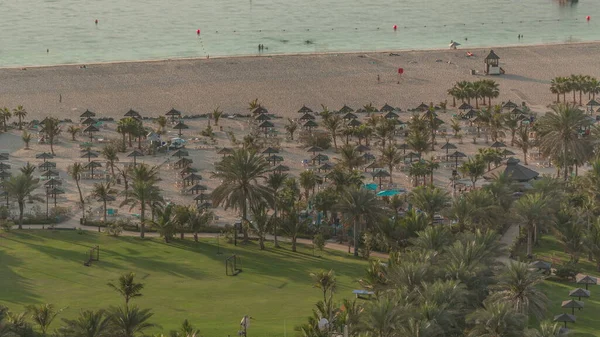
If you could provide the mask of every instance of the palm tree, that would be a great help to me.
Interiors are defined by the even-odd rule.
[[[337,138],[342,127],[343,123],[343,121],[340,115],[335,115],[323,120],[323,125],[330,133],[334,144],[334,148],[337,152]]]
[[[200,334],[200,330],[194,328],[191,324],[187,319],[185,319],[179,331],[172,331],[170,335],[172,336],[170,337],[201,337]]]
[[[596,264],[597,271],[600,271],[600,218],[596,218],[596,220],[592,223],[588,229],[585,234],[584,240],[586,249],[588,253],[589,260],[593,260]]]
[[[280,190],[283,186],[285,181],[288,177],[288,175],[284,173],[278,172],[273,172],[267,177],[266,182],[267,186],[273,191],[273,196],[275,201],[273,204],[274,215],[275,221],[273,221],[273,225],[274,247],[279,248],[277,237],[278,211],[278,204],[277,200],[279,200],[279,194]]]
[[[485,173],[485,163],[480,157],[470,158],[469,157],[468,161],[463,164],[458,170],[465,175],[469,176],[472,182],[474,189],[477,180]]]
[[[85,169],[83,165],[80,162],[76,162],[74,163],[68,167],[68,172],[71,177],[75,182],[77,187],[80,199],[80,202],[82,210],[82,217],[85,222],[85,201],[82,194],[80,184],[81,176]]]
[[[499,303],[505,303],[517,312],[526,315],[531,315],[535,317],[539,320],[544,317],[548,300],[547,296],[537,287],[544,281],[545,277],[540,271],[530,269],[529,264],[513,261],[511,259],[504,270],[497,278],[497,284],[492,287],[493,291],[490,300]]]
[[[168,121],[166,117],[161,115],[152,121],[158,125],[157,134],[163,134],[165,131]]]
[[[300,186],[304,189],[304,193],[305,199],[308,202],[310,191],[313,191],[314,194],[314,190],[317,184],[317,178],[318,178],[314,171],[310,170],[306,170],[302,172],[301,172],[299,176],[299,182]]]
[[[298,123],[295,121],[289,118],[288,117],[287,123],[284,127],[284,129],[290,134],[290,138],[293,142],[294,138],[294,134],[295,132],[298,128]]]
[[[160,236],[164,238],[165,243],[169,243],[173,236],[175,232],[176,218],[174,212],[174,204],[168,204],[162,209],[159,207],[154,210],[156,215],[153,220],[146,220],[146,223],[151,227],[157,230]]]
[[[217,107],[212,112],[212,118],[213,118],[215,122],[215,126],[218,126],[219,119],[220,119],[224,112]]]
[[[46,336],[46,333],[50,325],[55,318],[62,310],[57,311],[53,304],[42,304],[38,306],[32,305],[27,306],[27,311],[30,315],[33,321],[39,326],[43,336]]]
[[[374,127],[373,129],[376,136],[379,140],[381,144],[381,149],[385,149],[387,140],[391,140],[393,137],[395,129],[395,121],[387,119],[380,119]]]
[[[155,324],[149,323],[148,321],[154,314],[148,309],[140,309],[136,306],[126,306],[124,307],[111,307],[109,310],[110,324],[115,337],[132,337],[143,336],[143,331],[149,328],[155,327]]]
[[[538,128],[540,136],[540,148],[543,153],[554,158],[562,158],[563,177],[566,181],[568,177],[568,169],[570,161],[575,160],[582,162],[586,154],[589,141],[588,137],[580,137],[578,132],[592,125],[590,121],[585,114],[585,113],[571,106],[561,104],[557,106],[552,106],[552,111],[543,116],[539,119]]]
[[[273,219],[272,215],[269,216],[267,206],[265,203],[261,203],[250,207],[253,220],[251,223],[253,230],[258,237],[260,250],[265,250],[265,244],[266,236],[270,229]]]
[[[433,155],[429,160],[425,161],[425,165],[424,166],[426,170],[426,171],[429,175],[430,179],[430,185],[433,185],[434,181],[434,174],[435,170],[439,169],[440,165],[439,163],[435,161]]]
[[[111,200],[113,195],[117,195],[117,190],[112,188],[111,182],[102,182],[98,183],[95,183],[93,187],[92,193],[92,197],[103,202],[103,222],[106,223],[107,219],[107,202]],[[100,227],[98,229],[100,232]]]
[[[116,146],[112,145],[106,145],[102,150],[102,154],[106,160],[106,165],[111,168],[111,173],[114,180],[115,176],[116,178],[114,170],[115,166],[115,163],[119,161],[118,154],[118,150]]]
[[[323,293],[323,301],[326,302],[333,298],[333,293],[336,291],[337,281],[334,270],[327,271],[323,269],[321,269],[314,273],[309,273],[313,281],[313,287],[321,289]],[[329,291],[329,300],[327,294]]]
[[[556,103],[560,103],[560,95],[562,92],[560,85],[559,78],[560,77],[556,77],[551,80],[551,84],[550,89],[551,93],[556,94]]]
[[[18,117],[19,121],[18,123],[19,127],[19,130],[22,130],[22,120],[26,117],[28,113],[21,104],[17,108],[13,109],[13,113],[12,111],[13,116]]]
[[[161,201],[160,190],[152,181],[134,180],[131,186],[131,190],[128,194],[125,200],[121,203],[121,207],[125,205],[130,205],[130,209],[139,206],[140,208],[140,237],[144,239],[145,233],[145,215],[146,207],[157,201]]]
[[[339,159],[336,158],[342,166],[346,167],[350,171],[356,169],[364,163],[364,157],[356,149],[356,148],[350,145],[345,145],[340,148],[340,154],[341,158]]]
[[[12,116],[11,111],[7,108],[5,107],[0,109],[0,119],[2,120],[2,124],[4,129],[4,132],[8,132],[7,131],[8,122]]]
[[[550,209],[547,197],[540,193],[526,194],[514,203],[514,210],[521,224],[524,225],[527,231],[527,255],[532,256],[533,239],[537,232],[539,226],[543,225],[544,221],[548,220],[549,215],[548,213]]]
[[[42,127],[40,131],[42,133],[46,136],[51,148],[51,152],[54,156],[53,145],[56,139],[60,134],[62,130],[59,125],[60,121],[53,117],[47,117],[44,122]]]
[[[529,337],[567,337],[569,332],[563,332],[560,323],[553,322],[546,320],[540,323],[539,329],[531,329],[527,330],[526,336]]]
[[[25,148],[26,150],[29,149],[29,144],[32,138],[32,135],[26,131],[23,131],[22,135],[22,139],[25,144]]]
[[[504,126],[511,131],[511,141],[510,146],[514,146],[516,132],[519,129],[520,121],[517,115],[515,114],[506,114],[508,115],[504,115]]]
[[[453,100],[452,107],[456,107],[456,101],[458,97],[459,99],[459,94],[456,85],[456,83],[453,87],[447,90],[447,94],[451,96]]]
[[[310,221],[309,218],[302,219],[297,211],[293,205],[286,212],[286,216],[282,218],[281,223],[281,228],[284,232],[289,238],[291,242],[291,248],[292,252],[297,252],[297,240],[298,236],[302,230],[307,228]]]
[[[94,311],[90,310],[80,311],[78,318],[71,320],[63,318],[64,325],[58,331],[65,336],[78,337],[111,337],[112,335],[110,329],[110,317],[105,314],[107,313],[103,310]]]
[[[451,127],[454,133],[454,137],[458,137],[458,135],[462,128],[460,124],[458,119],[454,118],[451,121]]]
[[[390,175],[390,183],[394,182],[393,181],[393,168],[403,162],[403,156],[397,148],[390,143],[386,148],[383,149],[381,154],[380,161],[383,165],[386,165],[389,171]]]
[[[517,133],[517,137],[515,140],[515,145],[521,149],[523,153],[524,163],[526,165],[528,165],[527,156],[528,152],[531,147],[535,146],[535,142],[529,138],[529,130],[527,126],[522,127],[520,127]]]
[[[422,153],[426,153],[430,148],[429,138],[430,136],[426,130],[411,130],[406,141],[406,142],[412,150],[417,152],[420,160]]]
[[[107,285],[111,288],[119,293],[123,297],[125,301],[125,305],[128,306],[129,301],[134,298],[142,296],[141,291],[144,287],[144,284],[135,282],[135,274],[131,272],[130,273],[121,275],[118,280],[117,284],[110,282]]]
[[[403,323],[407,316],[397,304],[397,303],[390,298],[385,296],[379,298],[368,306],[363,315],[363,320],[359,330],[368,332],[368,336],[379,337],[387,337],[406,336],[399,333],[400,328],[402,327]]]
[[[421,186],[414,189],[409,196],[409,202],[413,204],[418,209],[424,212],[427,216],[432,227],[434,223],[435,215],[447,208],[450,201],[450,198],[447,192],[435,186]]]
[[[584,251],[585,247],[584,242],[584,235],[585,229],[580,216],[576,212],[566,209],[562,209],[556,213],[553,225],[554,234],[559,240],[563,247],[564,251],[570,255],[571,262],[578,263],[580,254]]]
[[[23,216],[25,204],[26,199],[30,199],[33,191],[38,188],[39,184],[38,185],[39,179],[35,179],[31,176],[23,173],[19,174],[20,175],[10,177],[9,179],[3,181],[3,187],[4,191],[8,193],[9,198],[13,198],[17,201],[19,208],[19,220],[18,229],[22,229]]]
[[[482,307],[467,316],[467,322],[473,326],[467,335],[469,337],[481,337],[485,336],[494,337],[522,337],[527,324],[527,316],[514,310],[508,303],[491,301],[485,301]]]
[[[35,172],[36,168],[37,167],[33,165],[29,162],[28,161],[25,165],[20,168],[19,169],[20,172],[30,177],[33,177],[33,173]]]
[[[117,124],[116,131],[122,134],[123,140],[123,147],[126,148],[126,138],[128,138],[129,143],[129,147],[132,147],[132,136],[135,134],[139,124],[142,123],[137,120],[131,117],[127,117],[120,120]]]
[[[229,156],[224,158],[219,162],[215,164],[216,171],[213,175],[213,178],[220,179],[222,183],[212,192],[213,203],[216,205],[222,205],[226,209],[231,207],[242,212],[242,221],[246,223],[244,230],[244,241],[248,242],[248,237],[247,224],[249,220],[247,216],[248,207],[258,204],[265,201],[272,206],[274,200],[273,196],[273,192],[269,187],[264,185],[263,181],[270,168],[269,164],[263,157],[245,149],[237,149]]]
[[[77,134],[81,129],[79,127],[72,125],[70,125],[67,130],[68,133],[71,134],[72,138],[72,141],[76,141],[76,138],[75,138]]]
[[[373,224],[377,224],[377,221],[383,217],[387,211],[387,209],[380,199],[377,198],[376,194],[371,191],[364,189],[348,188],[341,194],[339,203],[336,208],[342,215],[344,219],[353,225],[354,247],[354,256],[358,256],[358,238],[361,237],[359,233],[366,225]]]

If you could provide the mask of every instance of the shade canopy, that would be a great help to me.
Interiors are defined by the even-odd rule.
[[[381,178],[390,177],[390,173],[385,170],[380,170],[373,172],[372,175],[375,178]]]
[[[498,141],[495,142],[491,145],[489,146],[492,148],[505,148],[506,146],[507,145],[502,142]]]
[[[310,120],[314,120],[317,118],[312,114],[306,113],[308,114],[304,114],[299,120],[302,122],[304,122]]]
[[[551,264],[547,262],[537,260],[539,261],[534,261],[529,264],[529,266],[539,269],[546,270],[550,270],[551,268]]]
[[[186,150],[180,149],[176,151],[171,155],[174,157],[184,157],[189,156],[189,152]]]
[[[329,157],[326,155],[320,153],[318,154],[312,158],[312,161],[325,161],[329,160]]]
[[[444,150],[457,149],[457,146],[452,143],[446,142],[448,143],[446,143],[440,148]]]
[[[262,151],[262,154],[266,154],[268,155],[278,153],[280,152],[279,149],[271,147],[269,147]]]
[[[134,150],[128,154],[127,157],[140,157],[145,155],[141,152],[142,151],[137,150]]]
[[[83,131],[83,132],[90,133],[95,132],[99,132],[100,130],[96,127],[94,125],[90,125],[86,127]]]
[[[395,119],[399,118],[399,115],[396,113],[392,111],[391,111],[387,113],[386,113],[384,117],[384,118],[389,119]]]
[[[467,156],[467,155],[461,152],[457,151],[455,151],[455,152],[449,155],[448,156],[448,157],[453,158],[466,158]]]
[[[3,179],[11,177],[13,175],[10,172],[6,171],[0,171],[0,178]]]
[[[583,275],[577,278],[577,284],[591,284],[596,285],[598,280],[597,279],[597,278],[587,275]]]
[[[416,107],[416,110],[425,111],[429,109],[429,106],[426,104],[422,102],[419,106]]]
[[[272,122],[268,121],[264,121],[258,126],[261,128],[273,128],[274,126],[274,124]]]
[[[84,150],[86,151],[81,152],[81,154],[80,158],[95,158],[99,157],[99,154],[97,152],[89,150]]]
[[[204,185],[199,184],[195,184],[195,185],[189,188],[188,191],[191,192],[206,191],[208,188]]]
[[[394,108],[386,103],[385,104],[380,110],[382,112],[391,112],[395,110]]]
[[[38,168],[39,168],[44,170],[49,169],[55,168],[56,167],[56,163],[54,162],[44,162],[40,164],[39,163]],[[0,167],[1,169],[1,164]]]
[[[321,152],[324,150],[320,147],[316,146],[312,146],[307,149],[307,152],[311,152],[313,153],[317,152]]]
[[[509,101],[505,103],[502,107],[502,108],[507,109],[513,109],[518,107],[519,106],[515,103],[509,100]]]
[[[182,179],[185,181],[191,181],[198,180],[202,180],[202,176],[195,173],[191,173]]]
[[[52,153],[43,152],[45,153],[36,154],[35,158],[38,159],[50,159],[54,158],[54,155],[50,154]]]
[[[333,169],[334,166],[332,164],[328,163],[325,163],[318,167],[319,172],[321,170],[325,171],[329,171],[329,170]]]
[[[11,167],[11,165],[3,162],[0,162],[0,170],[9,170]]]
[[[465,102],[460,105],[458,109],[461,110],[468,111],[466,110],[471,110],[474,108],[471,105]]]
[[[569,294],[570,297],[577,297],[580,299],[583,297],[588,298],[586,297],[590,297],[591,294],[589,290],[584,289],[580,288],[576,288],[576,289],[570,291]]]
[[[313,128],[318,127],[318,125],[315,121],[311,120],[309,120],[305,123],[304,123],[303,127],[308,128]]]
[[[272,163],[284,161],[284,158],[281,156],[275,155],[271,155],[266,158],[267,163],[268,162],[274,162]]]
[[[178,130],[189,129],[189,126],[188,126],[182,122],[178,122],[174,127],[173,125],[173,129]]]
[[[41,174],[41,176],[49,178],[50,177],[57,177],[59,176],[59,172],[51,169]]]
[[[353,113],[349,112],[347,113],[343,116],[343,119],[348,120],[356,119],[359,117]]]
[[[62,181],[54,178],[51,178],[45,182],[44,185],[45,187],[49,187],[60,186],[62,185]]]
[[[312,113],[313,111],[313,110],[309,108],[304,105],[298,110],[298,113]]]
[[[164,115],[173,117],[177,116],[181,116],[181,112],[173,108],[172,109],[168,111],[168,112]]]
[[[367,145],[360,144],[355,147],[355,150],[362,153],[363,152],[370,151],[370,147],[366,146]]]
[[[81,122],[81,124],[86,125],[92,125],[97,123],[98,121],[90,117],[91,118],[87,118]]]
[[[280,164],[276,166],[272,169],[272,171],[281,172],[285,172],[290,171],[290,169],[289,167],[285,165]]]
[[[100,162],[96,161],[92,161],[85,165],[85,168],[89,169],[102,167],[102,164]]]
[[[91,111],[86,109],[86,111],[80,115],[80,118],[88,118],[95,117],[96,115],[95,113]]]
[[[254,115],[259,114],[267,114],[268,112],[269,111],[265,108],[259,105],[259,106],[255,108],[250,112]]]
[[[217,154],[228,155],[228,154],[232,154],[234,150],[230,148],[225,147],[223,148],[218,151],[217,150]]]
[[[132,109],[131,109],[123,115],[126,117],[129,117],[139,119],[141,119],[141,115],[139,113]]]
[[[565,300],[567,301],[562,301],[561,306],[563,308],[573,308],[577,309],[584,308],[584,303],[583,301],[569,300]]]
[[[539,173],[519,164],[519,160],[515,158],[510,157],[505,164],[491,170],[484,174],[484,178],[489,180],[499,176],[503,174],[513,180],[519,182],[526,182],[536,178],[539,176]]]
[[[510,156],[515,155],[515,153],[507,149],[503,149],[503,152],[502,150],[501,155],[506,156]]]
[[[346,105],[344,105],[339,111],[339,113],[346,114],[350,112],[353,112],[354,110],[348,106]]]
[[[255,120],[263,122],[262,121],[272,120],[271,119],[271,117],[267,114],[260,114],[254,118],[256,119]]]
[[[399,149],[406,150],[406,149],[410,149],[410,146],[408,144],[404,143],[402,144],[398,144],[395,146]]]
[[[357,119],[351,119],[348,123],[347,125],[351,127],[357,127],[362,125],[362,123]]]
[[[564,314],[561,314],[554,316],[553,321],[556,322],[574,323],[576,321],[576,317],[574,315],[568,314],[562,313]]]
[[[192,173],[198,172],[199,171],[195,168],[189,167],[190,166],[186,167],[180,171],[180,175],[186,175]]]

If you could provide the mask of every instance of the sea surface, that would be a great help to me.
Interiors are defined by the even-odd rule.
[[[600,40],[600,0],[580,0],[577,4],[555,0],[96,0],[0,0],[0,67],[143,60],[194,57],[246,55],[258,55],[258,44],[264,44],[263,54],[278,54],[447,48],[451,40],[461,43],[464,50],[472,47],[591,41]]]

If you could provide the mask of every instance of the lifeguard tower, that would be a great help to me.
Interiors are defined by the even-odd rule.
[[[486,58],[484,59],[485,67],[485,74],[490,75],[497,75],[504,74],[504,70],[499,66],[499,56],[495,54],[493,50],[490,50],[490,52]]]

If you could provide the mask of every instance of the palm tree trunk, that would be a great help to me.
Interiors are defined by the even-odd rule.
[[[561,94],[557,93],[557,103],[560,103],[560,95]]]
[[[528,257],[532,256],[532,245],[533,247],[532,241],[533,237],[532,228],[531,224],[528,228],[527,241],[527,255]]]
[[[49,139],[50,143],[51,151],[52,155],[54,155],[53,146],[53,139],[51,138]]]
[[[580,89],[579,94],[579,105],[582,105],[582,92]]]
[[[106,225],[107,219],[107,203],[105,199],[104,201],[104,209],[103,220]],[[100,227],[99,230],[100,232]]]
[[[248,199],[244,199],[243,206],[242,223],[243,241],[244,243],[248,243],[249,242],[249,238],[248,229],[246,225],[245,227],[245,223],[248,223],[247,216],[247,209],[246,200]]]
[[[141,204],[141,208],[140,221],[141,221],[140,228],[140,238],[142,238],[143,239],[145,235],[145,202],[142,202],[140,199]]]
[[[456,107],[456,98],[457,97],[453,96],[453,107]]]
[[[390,184],[393,183],[393,165],[390,164],[388,167],[389,168],[390,178]]]
[[[22,130],[22,120],[20,115],[18,116],[19,120],[19,130]]]
[[[24,210],[24,202],[23,200],[19,200],[18,202],[19,208],[19,222],[18,229],[22,229],[23,216]]]
[[[527,150],[523,150],[524,158],[524,165],[528,165],[527,158]]]
[[[336,133],[334,132],[332,132],[332,137],[334,145],[334,148],[337,152],[337,148]]]
[[[84,220],[85,222],[85,203],[84,199],[82,195],[81,189],[79,183],[79,179],[75,179],[76,184],[80,198],[81,205],[82,209],[82,217]]]
[[[353,233],[354,249],[354,254],[352,254],[356,257],[358,257],[358,242],[357,238],[358,238],[357,234],[358,230],[357,222],[355,219],[353,225],[354,229]]]

